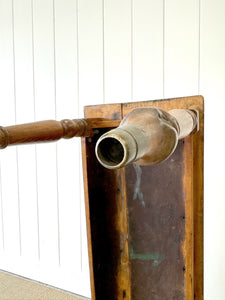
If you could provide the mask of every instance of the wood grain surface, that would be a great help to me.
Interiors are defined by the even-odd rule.
[[[88,234],[89,253],[91,272],[92,299],[163,299],[184,299],[189,300],[196,299],[203,300],[203,118],[204,114],[203,97],[197,96],[180,98],[109,105],[91,106],[85,108],[85,118],[108,118],[120,120],[133,109],[139,107],[152,106],[161,108],[168,111],[175,108],[196,109],[199,113],[199,130],[180,142],[178,147],[174,154],[164,163],[142,170],[144,181],[141,191],[149,202],[147,206],[156,208],[142,214],[140,209],[132,209],[133,201],[135,170],[132,165],[114,172],[102,168],[93,155],[97,136],[93,138],[86,138],[83,142],[83,151],[86,207]],[[149,263],[142,259],[138,247],[143,246],[149,256]],[[134,243],[134,234],[138,234],[138,245]],[[153,257],[157,250],[161,250],[161,256]],[[146,243],[152,247],[152,252],[147,251]],[[150,213],[149,224],[144,222]],[[155,275],[150,272],[159,267]],[[163,278],[163,281],[159,287],[159,278]],[[145,241],[143,234],[149,235]],[[137,260],[141,261],[137,268]],[[156,241],[151,243],[151,237]],[[132,224],[136,224],[135,230]]]

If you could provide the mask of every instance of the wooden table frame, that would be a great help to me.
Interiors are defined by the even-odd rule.
[[[98,134],[91,138],[82,138],[82,149],[84,180],[89,259],[91,283],[92,299],[134,299],[143,300],[132,291],[133,279],[140,280],[133,275],[131,259],[129,219],[128,178],[125,168],[113,171],[105,169],[97,162],[94,151],[97,138],[110,128],[100,128]],[[180,240],[180,251],[184,264],[183,268],[184,278],[182,285],[178,287],[183,299],[190,300],[194,299],[203,300],[203,294],[203,148],[204,126],[204,102],[202,96],[185,97],[161,100],[115,104],[107,104],[84,107],[85,118],[102,118],[121,121],[124,116],[132,110],[138,107],[146,107],[151,106],[161,108],[167,111],[173,109],[196,109],[199,113],[199,130],[186,138],[183,142],[184,146],[181,146],[182,160],[184,171],[181,190],[185,210],[184,219],[184,238]],[[154,300],[154,295],[149,298]],[[178,295],[178,298],[172,298],[181,300]],[[159,299],[156,294],[155,299]],[[147,300],[146,296],[142,298]]]

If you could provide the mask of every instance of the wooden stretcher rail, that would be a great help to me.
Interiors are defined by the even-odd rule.
[[[4,127],[0,127],[0,149],[5,148],[10,145],[16,145],[29,143],[46,142],[56,141],[62,138],[67,139],[74,137],[91,137],[95,132],[97,128],[111,128],[119,126],[119,121],[108,120],[101,118],[94,118],[86,119],[74,119],[73,120],[65,119],[61,121],[50,120],[10,126]]]

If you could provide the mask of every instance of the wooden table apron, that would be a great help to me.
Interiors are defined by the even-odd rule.
[[[120,120],[133,109],[138,107],[153,106],[168,110],[178,108],[197,109],[199,113],[199,131],[180,141],[176,150],[166,161],[155,166],[143,167],[133,164],[118,170],[108,170],[101,166],[96,159],[94,150],[97,139],[109,129],[100,129],[94,137],[82,139],[83,165],[88,241],[92,296],[92,299],[117,299],[148,300],[175,299],[180,300],[203,299],[203,111],[203,98],[199,96],[152,101],[103,105],[85,107],[85,118],[108,118],[114,120]]]

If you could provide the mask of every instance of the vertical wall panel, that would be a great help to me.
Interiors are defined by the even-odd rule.
[[[131,83],[132,74],[131,73],[132,69],[131,58],[131,36],[132,32],[131,30],[132,10],[131,1],[127,0],[119,1],[121,0],[104,0],[104,51],[105,97],[107,103],[130,101],[131,99],[131,92],[132,88]]]
[[[53,34],[55,35],[55,67],[56,71],[55,75],[56,83],[56,116],[58,120],[66,118],[78,118],[78,83],[77,60],[77,8],[76,1],[72,0],[68,0],[63,2],[59,0],[55,0],[54,5],[54,30]]]
[[[198,75],[199,41],[199,2],[195,0],[188,1],[182,0],[169,0],[165,2],[165,14],[164,18],[165,22],[165,41],[164,64],[165,80],[164,87],[165,97],[169,97],[193,95],[198,93]]]
[[[158,99],[163,97],[163,1],[134,0],[133,3],[133,96],[135,101],[141,101],[151,99]]]
[[[84,208],[81,204],[80,175],[80,145],[79,140],[71,140],[49,145],[23,146],[17,148],[11,148],[1,152],[1,224],[0,228],[1,268],[43,282],[84,295],[90,296],[89,276],[85,230]],[[5,109],[0,111],[1,125],[29,122],[34,120],[49,119],[76,118],[79,114],[78,64],[77,21],[77,1],[68,1],[63,4],[59,1],[33,1],[24,0],[8,2],[1,1],[1,46],[1,68],[0,72],[2,85],[0,90],[2,105]],[[101,73],[100,86],[103,80]],[[101,87],[98,93],[102,93]]]
[[[63,285],[61,285],[64,289],[68,289],[90,297],[88,261],[84,266],[82,262],[84,257],[87,257],[87,246],[83,248],[83,240],[86,240],[86,235],[82,235],[82,230],[86,225],[80,213],[84,214],[81,208],[81,196],[83,192],[80,183],[82,179],[80,172],[81,168],[80,163],[81,158],[80,153],[80,139],[71,139],[73,140],[61,141],[57,144],[57,162],[59,213],[59,229],[60,263],[60,275],[64,274]],[[55,35],[56,89],[56,107],[57,119],[68,118],[77,118],[79,114],[79,105],[78,54],[77,31],[78,33],[77,22],[77,6],[75,1],[68,1],[63,3],[60,1],[55,1]],[[65,52],[67,55],[65,59]]]
[[[82,113],[83,107],[84,105],[99,104],[103,102],[103,32],[103,9],[102,0],[95,0],[91,1],[85,0],[78,0],[78,47],[79,81],[79,93],[80,113]]]
[[[34,36],[34,65],[35,87],[35,117],[37,120],[50,119],[55,119],[56,114],[55,99],[55,68],[54,53],[53,0],[43,1],[34,1],[33,10]],[[37,146],[37,165],[38,187],[38,202],[40,245],[40,262],[47,268],[55,266],[59,263],[59,255],[58,212],[57,178],[56,157],[56,145],[54,144],[43,144]]]
[[[62,141],[57,144],[57,148],[58,170],[57,168],[58,182],[59,212],[59,219],[60,265],[63,269],[71,266],[80,273],[81,247],[80,242],[81,238],[80,233],[80,197],[79,174],[79,140],[74,139],[67,141]],[[55,1],[55,51],[56,73],[56,105],[57,119],[74,118],[78,117],[77,80],[77,57],[76,52],[77,48],[76,25],[76,2],[72,1],[60,2],[62,1]],[[66,58],[64,53],[67,53]]]
[[[216,299],[220,300],[224,299],[225,293],[225,279],[224,275],[225,267],[224,257],[225,249],[225,237],[224,233],[225,223],[224,218],[225,204],[224,200],[225,190],[224,180],[225,176],[225,158],[224,153],[225,145],[223,136],[225,125],[224,119],[225,105],[225,93],[224,89],[225,77],[225,57],[224,53],[225,45],[225,2],[221,0],[214,1],[206,0],[201,0],[201,47],[200,92],[205,96],[205,130],[206,134],[205,143],[205,255],[204,259],[205,263],[205,300]]]
[[[16,122],[20,124],[23,123],[34,121],[34,101],[33,96],[34,92],[33,83],[33,65],[32,42],[32,10],[31,1],[27,0],[20,1],[14,1],[13,11],[14,19],[15,72]],[[18,175],[20,207],[21,237],[21,254],[24,258],[32,263],[33,261],[38,259],[39,243],[38,229],[37,206],[36,172],[36,167],[35,146],[23,146],[17,148],[18,154]]]
[[[12,258],[20,255],[20,216],[18,192],[17,159],[16,148],[10,148],[9,151],[0,153],[1,165],[1,177],[2,181],[1,183],[2,193],[1,191],[2,199],[3,222],[4,228],[4,251],[8,253]],[[0,115],[1,125],[14,124],[15,122],[15,96],[14,73],[15,62],[14,49],[13,15],[12,6],[11,1],[1,1],[0,4],[0,78],[1,85],[0,92],[0,100],[1,106]]]

